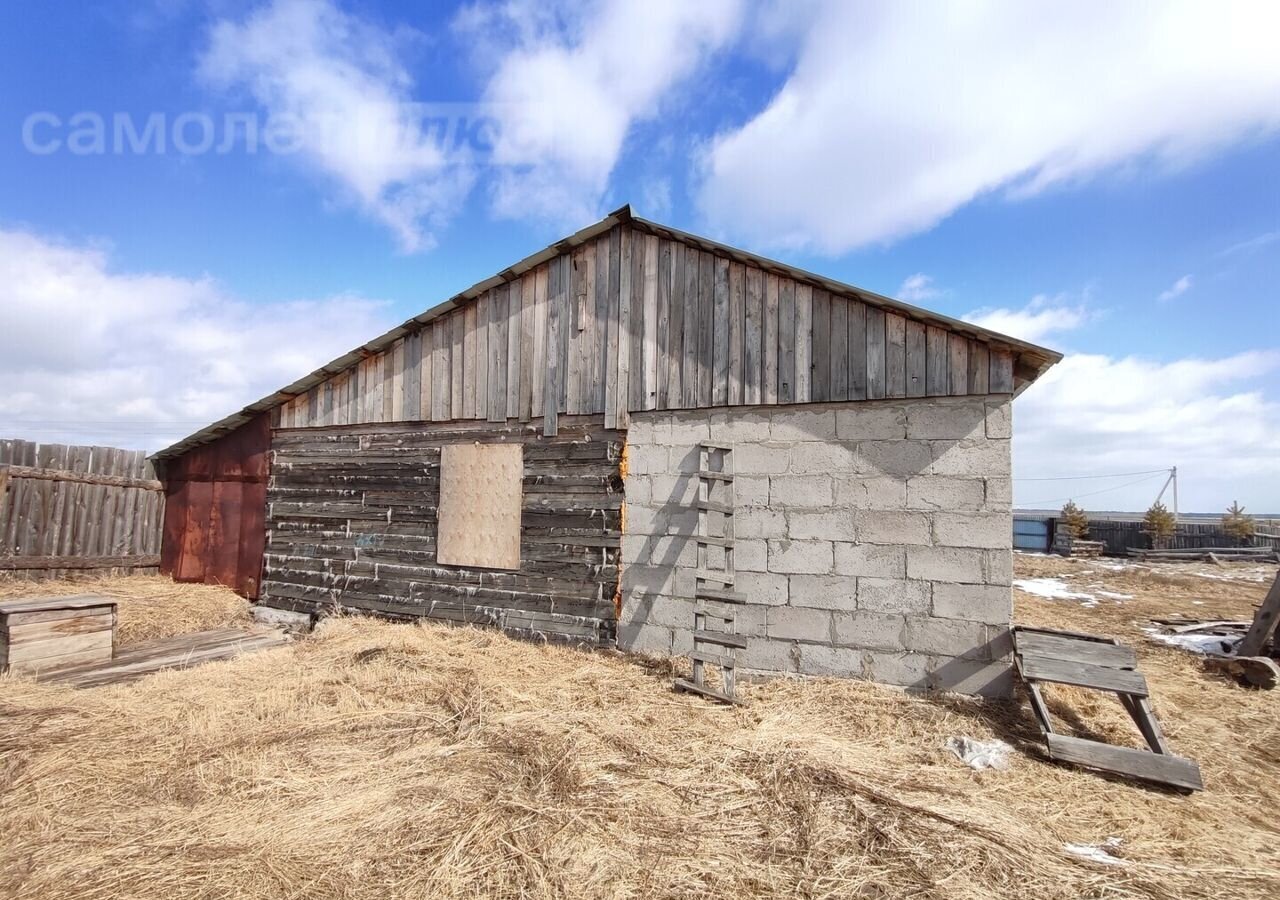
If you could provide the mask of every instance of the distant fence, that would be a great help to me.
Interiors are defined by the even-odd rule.
[[[1104,554],[1124,557],[1130,548],[1150,548],[1152,544],[1140,521],[1126,521],[1089,519],[1088,539],[1104,543]],[[1176,534],[1163,545],[1168,549],[1224,548],[1241,545],[1239,541],[1226,534],[1218,522],[1178,522]],[[1014,548],[1047,552],[1059,525],[1057,517],[1014,515]],[[1259,535],[1244,546],[1271,547],[1280,550],[1280,537]]]
[[[0,575],[33,578],[61,577],[70,574],[158,573],[163,514],[164,492],[144,452],[101,447],[42,444],[19,440],[0,440]]]

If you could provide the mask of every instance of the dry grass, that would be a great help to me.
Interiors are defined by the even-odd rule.
[[[749,687],[751,705],[731,711],[671,692],[669,666],[514,642],[493,632],[348,620],[331,620],[314,639],[229,662],[150,677],[132,686],[80,691],[0,679],[0,895],[8,897],[772,897],[1254,898],[1280,895],[1276,810],[1280,805],[1280,692],[1256,693],[1208,676],[1179,651],[1140,647],[1175,749],[1200,759],[1209,791],[1184,797],[1045,763],[1036,754],[1034,725],[1020,704],[914,697],[866,683],[778,680]],[[973,773],[941,748],[953,735],[1005,738],[1024,749],[1004,772]],[[1127,867],[1104,866],[1066,854],[1063,843],[1096,843],[1118,836]],[[1079,626],[1068,604],[1019,598],[1022,620]],[[1095,631],[1122,625],[1128,615],[1106,605],[1090,612]],[[1109,709],[1086,710],[1108,724]]]
[[[177,584],[167,577],[153,576],[130,577],[93,577],[48,581],[0,579],[0,600],[29,596],[60,596],[80,594],[97,594],[112,598],[118,603],[117,642],[122,645],[226,626],[248,625],[251,621],[248,603],[226,588],[196,584]]]

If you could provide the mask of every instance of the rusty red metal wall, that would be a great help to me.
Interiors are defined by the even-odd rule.
[[[193,449],[183,456],[167,461],[162,476],[166,486],[166,504],[161,557],[161,571],[182,582],[198,582],[227,585],[250,600],[258,597],[265,541],[265,511],[271,437],[269,416],[264,414],[213,442]]]

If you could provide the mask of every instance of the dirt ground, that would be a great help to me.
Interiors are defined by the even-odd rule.
[[[1208,790],[1186,796],[1047,763],[1025,703],[915,696],[863,682],[780,679],[748,686],[749,704],[732,710],[671,692],[672,664],[514,642],[495,632],[337,618],[305,641],[228,662],[153,676],[132,685],[80,691],[4,678],[0,689],[0,896],[41,898],[176,897],[602,897],[1259,898],[1280,896],[1280,690],[1260,693],[1206,673],[1191,653],[1151,643],[1142,630],[1154,614],[1247,619],[1276,569],[1161,565],[1145,569],[1019,555],[1015,575],[1044,593],[1046,578],[1097,601],[1016,594],[1017,621],[1115,635],[1136,648],[1174,751],[1199,760]],[[1053,710],[1082,731],[1134,743],[1137,736],[1115,699],[1062,689],[1049,691]],[[956,736],[1005,740],[1015,747],[1007,769],[974,772],[943,748]]]

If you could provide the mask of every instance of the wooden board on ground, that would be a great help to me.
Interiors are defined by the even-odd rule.
[[[77,595],[68,597],[36,597],[20,598],[0,603],[0,672],[7,671],[16,675],[31,675],[65,668],[84,663],[109,661],[113,655],[116,603],[108,598],[90,595]]]

